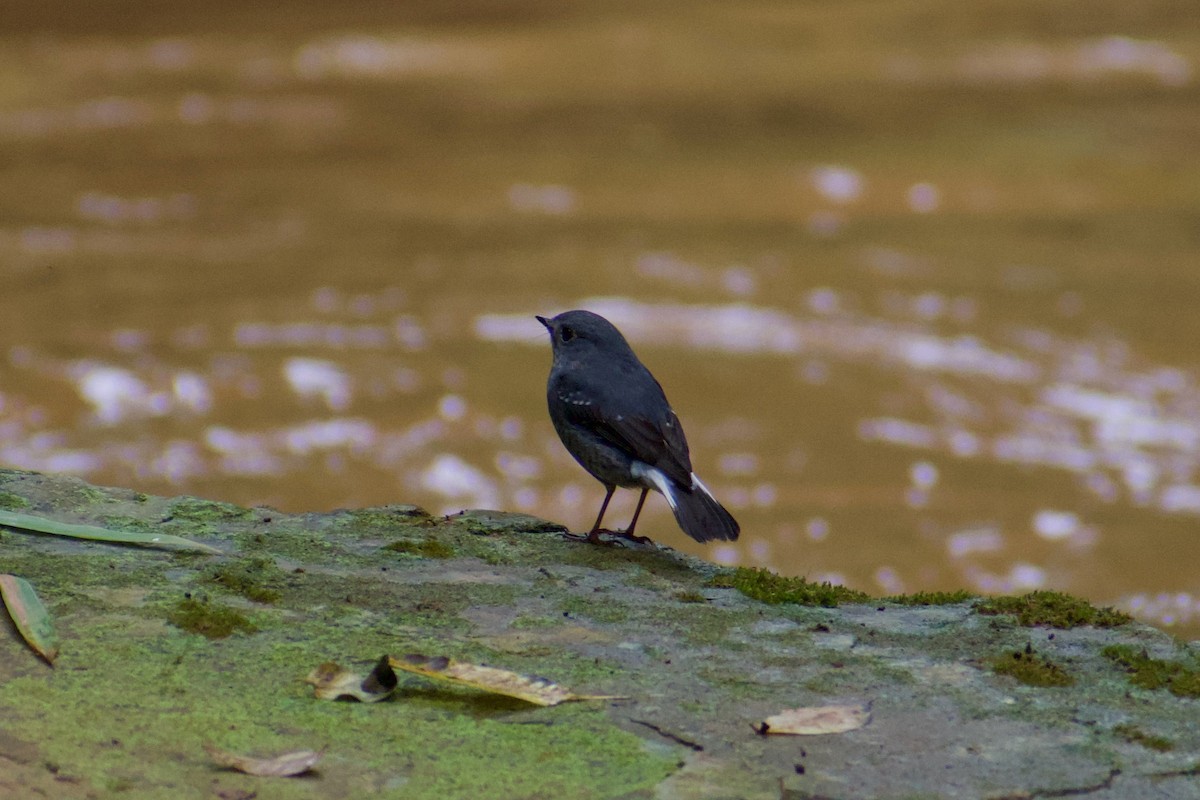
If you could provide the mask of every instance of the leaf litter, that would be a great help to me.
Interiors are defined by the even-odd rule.
[[[870,703],[856,705],[839,705],[804,707],[787,710],[767,718],[755,727],[756,732],[763,734],[814,735],[842,733],[864,727],[871,719]]]
[[[312,770],[322,756],[322,752],[309,750],[292,751],[269,758],[259,758],[239,755],[205,743],[204,749],[215,764],[247,774],[262,777],[292,777],[302,775]]]
[[[0,595],[17,630],[30,647],[49,663],[53,665],[58,653],[57,639],[49,613],[36,593],[31,583],[21,577],[3,573],[0,577]]]
[[[365,678],[330,662],[320,665],[307,676],[306,681],[314,687],[314,694],[317,698],[331,700],[351,698],[366,702],[375,702],[384,699],[394,692],[399,682],[395,671],[400,670],[434,680],[519,699],[538,706],[552,706],[571,701],[620,699],[610,695],[580,695],[546,678],[526,675],[499,668],[463,662],[444,656],[431,657],[413,653],[397,658],[384,655]]]

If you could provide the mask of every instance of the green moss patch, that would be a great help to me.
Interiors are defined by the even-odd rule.
[[[510,626],[513,629],[518,630],[541,629],[553,627],[561,627],[564,623],[562,616],[544,616],[522,615],[515,618]]]
[[[381,532],[395,529],[398,525],[408,527],[416,525],[426,526],[432,525],[433,521],[425,510],[419,506],[408,504],[391,504],[386,506],[360,509],[346,509],[335,512],[333,516],[334,527],[339,530],[345,530]]]
[[[855,603],[870,602],[870,597],[862,592],[826,582],[815,583],[801,577],[783,577],[764,569],[740,568],[715,576],[707,584],[711,586],[721,588],[734,588],[746,596],[771,604],[785,603],[812,606],[835,607],[842,603]]]
[[[99,522],[100,526],[110,530],[141,532],[161,532],[162,526],[161,522],[141,518],[129,515],[110,515],[100,517]]]
[[[599,594],[593,597],[570,596],[564,599],[561,608],[564,613],[570,617],[579,617],[602,623],[618,623],[626,621],[631,617],[628,607],[618,602],[610,603],[604,601],[604,594]]]
[[[1010,596],[991,598],[982,601],[974,607],[978,613],[988,615],[1008,614],[1016,616],[1019,623],[1024,626],[1045,626],[1066,629],[1087,625],[1098,627],[1115,627],[1132,621],[1132,617],[1111,607],[1096,608],[1086,601],[1063,593],[1048,591],[1036,591],[1019,597]]]
[[[1073,685],[1076,681],[1064,668],[1035,652],[1029,644],[1024,649],[1006,653],[993,659],[990,665],[994,673],[1012,677],[1024,684],[1039,687],[1064,687]]]
[[[443,559],[455,557],[456,553],[452,547],[444,542],[432,537],[426,537],[418,540],[408,539],[400,539],[383,546],[384,550],[418,556],[426,558]]]
[[[1174,749],[1174,744],[1171,740],[1164,737],[1148,734],[1133,724],[1121,724],[1113,727],[1113,733],[1127,741],[1160,752],[1168,752]]]
[[[0,491],[0,509],[13,511],[27,508],[31,505],[27,499],[19,495],[10,492]]]
[[[249,518],[253,515],[253,511],[231,503],[212,501],[191,497],[184,497],[172,503],[169,509],[169,514],[173,519],[178,520],[208,523],[226,522]]]
[[[699,592],[692,590],[685,590],[674,593],[674,599],[680,602],[687,603],[704,603],[708,602],[707,598]]]
[[[567,530],[566,526],[529,515],[518,513],[475,509],[465,511],[445,518],[446,522],[464,529],[471,533],[484,536],[496,534],[541,533],[561,533]]]
[[[955,591],[917,592],[912,594],[889,596],[882,599],[886,602],[894,605],[909,606],[929,606],[952,605],[978,599],[978,595],[966,590],[956,590]]]
[[[1102,650],[1102,655],[1119,665],[1128,673],[1130,683],[1141,688],[1156,690],[1166,688],[1173,694],[1183,697],[1200,698],[1200,669],[1178,661],[1169,661],[1150,657],[1145,649],[1139,649],[1130,645],[1109,645]]]
[[[271,558],[255,557],[222,563],[210,569],[203,579],[207,582],[226,589],[255,602],[266,603],[277,603],[282,597],[281,591],[287,578]]]
[[[253,633],[258,630],[246,616],[234,609],[214,603],[201,601],[191,597],[186,597],[168,612],[167,618],[170,623],[186,631],[199,634],[210,639],[220,639],[228,637],[236,632]]]

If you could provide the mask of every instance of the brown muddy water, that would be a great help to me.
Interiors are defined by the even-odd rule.
[[[1186,637],[1200,635],[1200,25],[1192,2],[823,3],[311,3],[109,4],[107,17],[69,3],[6,2],[0,38],[0,463],[162,493],[186,493],[295,510],[414,501],[438,512],[480,506],[526,511],[586,528],[603,492],[560,448],[544,412],[549,345],[533,315],[589,306],[619,324],[660,379],[687,429],[698,471],[743,522],[742,542],[703,550],[678,533],[661,498],[650,503],[640,533],[728,564],[762,565],[881,593],[965,587],[987,593],[1057,588],[1120,606]],[[626,491],[610,513],[623,522],[636,499]]]

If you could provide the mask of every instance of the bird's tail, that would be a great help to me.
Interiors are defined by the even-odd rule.
[[[740,526],[732,516],[713,496],[706,486],[692,473],[692,487],[685,489],[669,480],[664,480],[659,486],[667,500],[681,529],[696,541],[705,542],[712,540],[734,541],[739,537]]]

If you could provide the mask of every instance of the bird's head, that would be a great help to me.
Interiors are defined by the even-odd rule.
[[[591,349],[612,352],[624,352],[630,350],[628,343],[618,329],[604,318],[592,312],[584,310],[571,310],[550,318],[538,316],[535,318],[545,326],[550,336],[555,356],[575,354]]]

